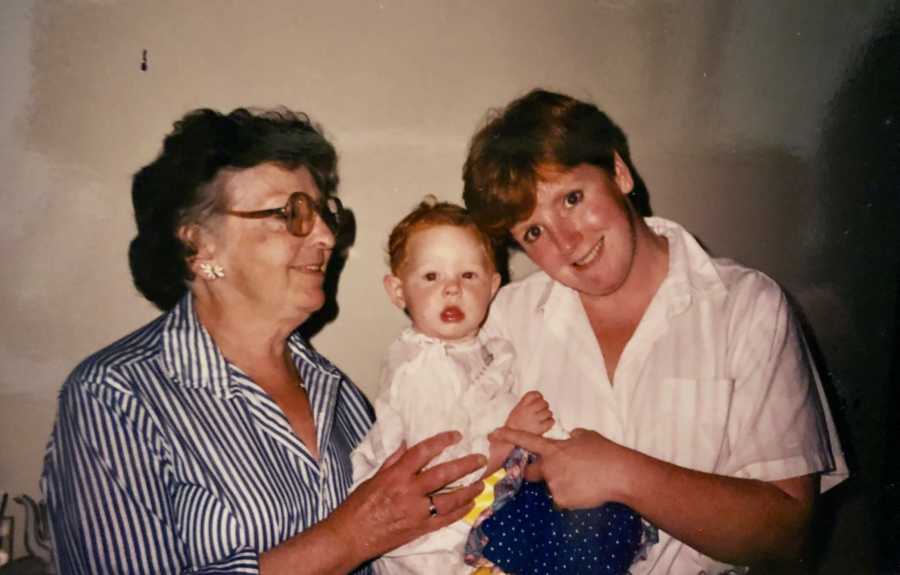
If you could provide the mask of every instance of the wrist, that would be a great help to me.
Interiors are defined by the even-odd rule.
[[[538,431],[540,427],[539,423],[526,420],[511,419],[505,423],[505,427],[513,430],[536,434],[535,435],[542,434]]]
[[[640,473],[633,471],[638,467],[641,454],[624,446],[616,445],[616,449],[620,452],[617,457],[609,458],[607,468],[613,479],[610,483],[610,500],[626,505],[634,509],[638,504],[641,490],[640,481]]]
[[[326,519],[294,536],[275,547],[260,554],[259,559],[260,573],[285,573],[327,575],[340,575],[348,573],[367,559],[359,555],[359,546],[344,530],[337,528],[330,518]]]
[[[337,511],[312,528],[328,541],[338,543],[337,549],[342,549],[337,560],[341,565],[335,565],[335,573],[347,573],[376,555],[367,548],[366,537],[360,537],[352,527],[351,523],[340,517],[340,507]]]

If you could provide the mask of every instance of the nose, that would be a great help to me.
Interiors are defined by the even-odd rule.
[[[549,231],[552,238],[560,254],[565,255],[571,255],[577,247],[581,240],[582,236],[577,226],[568,218],[557,218],[554,226]]]
[[[445,282],[443,291],[445,295],[454,295],[460,292],[460,282],[459,278],[454,277],[450,278]]]
[[[308,241],[311,241],[325,249],[333,249],[335,245],[336,241],[334,233],[325,222],[321,216],[316,214],[312,230],[307,238]]]

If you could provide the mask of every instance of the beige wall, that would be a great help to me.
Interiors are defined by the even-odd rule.
[[[822,210],[822,127],[832,98],[889,1],[843,2],[630,1],[442,1],[434,0],[117,2],[113,0],[54,2],[15,0],[0,3],[0,172],[2,259],[0,358],[0,491],[36,493],[43,447],[52,422],[56,392],[68,371],[83,357],[156,315],[131,286],[125,254],[133,230],[129,191],[131,173],[154,157],[173,120],[191,108],[283,105],[309,112],[333,140],[341,155],[342,197],[357,212],[358,236],[339,285],[340,316],[315,339],[315,344],[372,394],[381,353],[405,321],[382,294],[383,248],[390,226],[427,192],[452,201],[460,198],[460,169],[468,139],[486,111],[539,84],[593,100],[614,116],[631,136],[634,159],[648,185],[656,213],[682,222],[713,250],[762,269],[786,285],[804,306],[827,351],[838,342],[862,348],[866,326],[841,299],[856,284],[845,270],[829,268],[828,255],[840,238],[827,207]],[[840,521],[867,529],[864,503],[853,491],[841,505]],[[874,297],[892,314],[893,295],[874,290]],[[888,359],[877,356],[874,374],[885,378]],[[148,71],[140,71],[142,50],[148,50]]]

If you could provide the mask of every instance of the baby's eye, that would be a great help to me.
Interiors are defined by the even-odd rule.
[[[467,271],[462,274],[462,278],[469,280],[478,278],[477,277],[477,273],[472,271]]]
[[[524,243],[532,243],[536,241],[541,235],[542,231],[540,227],[541,226],[533,225],[527,228],[524,232],[522,236]]]
[[[423,275],[423,279],[430,282],[435,281],[437,278],[437,274],[434,272],[428,272]]]
[[[573,207],[581,202],[583,198],[583,192],[580,190],[575,190],[567,193],[564,198],[564,202],[567,207]]]

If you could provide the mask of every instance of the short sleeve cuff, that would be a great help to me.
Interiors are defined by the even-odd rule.
[[[229,556],[213,564],[208,565],[188,571],[188,573],[199,575],[215,575],[240,574],[255,575],[259,573],[259,553],[254,549],[244,549],[238,550]]]
[[[812,474],[820,474],[820,491],[824,492],[836,485],[848,477],[847,469],[842,459],[836,462],[830,458],[822,456],[816,457],[795,456],[786,459],[752,463],[737,470],[733,475],[737,477],[772,482]]]

